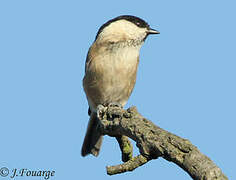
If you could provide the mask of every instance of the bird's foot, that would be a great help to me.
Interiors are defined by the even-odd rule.
[[[103,105],[99,104],[97,107],[97,117],[100,119],[102,119],[103,114],[105,110],[105,107]]]
[[[116,102],[112,102],[108,104],[107,107],[118,107],[122,109],[123,107],[120,103]]]

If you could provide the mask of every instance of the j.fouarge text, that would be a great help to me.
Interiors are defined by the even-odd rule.
[[[30,170],[25,168],[21,169],[16,169],[16,168],[12,170],[12,176],[11,174],[10,178],[14,178],[18,176],[19,177],[27,176],[29,177],[36,176],[40,176],[45,178],[43,179],[49,179],[49,178],[54,176],[55,175],[55,171],[45,170]]]

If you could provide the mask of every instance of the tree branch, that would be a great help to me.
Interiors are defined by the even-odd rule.
[[[151,122],[138,113],[136,107],[132,107],[126,110],[120,108],[116,106],[109,106],[107,107],[99,106],[98,111],[98,117],[100,120],[100,124],[99,128],[102,134],[111,136],[115,137],[119,136],[124,135],[134,140],[136,144],[139,149],[141,155],[135,157],[120,165],[107,167],[107,173],[110,175],[131,171],[140,166],[153,159],[158,159],[156,158],[161,157],[176,164],[184,170],[195,180],[226,180],[227,178],[217,166],[208,157],[204,155],[198,150],[196,146],[192,145],[188,139],[184,139],[162,129]]]
[[[122,164],[114,166],[107,166],[107,174],[110,175],[118,174],[119,173],[123,173],[128,171],[132,171],[138,167],[143,165],[144,164],[148,162],[148,159],[145,157],[141,155],[140,155],[136,157],[135,157],[128,161]]]
[[[133,152],[133,148],[132,145],[127,136],[123,136],[123,135],[121,136],[116,136],[116,139],[119,145],[122,155],[122,160],[123,162],[127,162],[128,160],[132,159]]]

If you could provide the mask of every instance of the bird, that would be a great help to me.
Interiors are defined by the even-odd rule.
[[[99,105],[107,105],[111,103],[119,104],[123,108],[128,100],[132,92],[136,82],[136,78],[139,60],[140,49],[147,37],[152,34],[159,34],[160,32],[151,28],[147,22],[137,16],[129,15],[121,15],[108,21],[100,27],[93,43],[90,47],[87,56],[85,66],[85,74],[83,80],[83,86],[87,99],[89,107],[88,113],[90,117],[86,133],[82,147],[81,154],[83,156],[90,154],[98,156],[102,143],[103,136],[100,133],[98,129],[98,124],[97,109]]]

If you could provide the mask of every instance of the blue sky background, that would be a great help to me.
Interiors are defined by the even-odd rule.
[[[137,180],[146,178],[165,179],[191,179],[185,172],[174,164],[161,159],[152,161],[132,172],[113,176],[106,175],[105,166],[121,163],[119,149],[115,140],[106,136],[98,159],[91,156],[82,159],[80,151],[88,120],[86,98],[82,88],[82,80],[84,73],[84,63],[88,48],[92,43],[99,27],[108,20],[119,15],[130,14],[138,16],[144,19],[154,28],[160,31],[161,35],[149,36],[141,50],[140,62],[136,86],[126,108],[135,105],[142,114],[159,126],[171,132],[188,139],[215,162],[230,179],[236,179],[235,170],[235,155],[236,85],[235,81],[236,75],[236,20],[235,1],[202,0],[194,1],[185,0],[173,1],[168,0],[164,1],[77,1],[43,0],[37,1],[27,0],[1,0],[0,5],[0,133],[1,142],[0,155],[0,167],[36,170],[56,170],[55,177],[49,178],[58,180],[73,179],[95,179],[111,180],[132,178]],[[33,179],[29,177],[18,177],[17,179]]]

